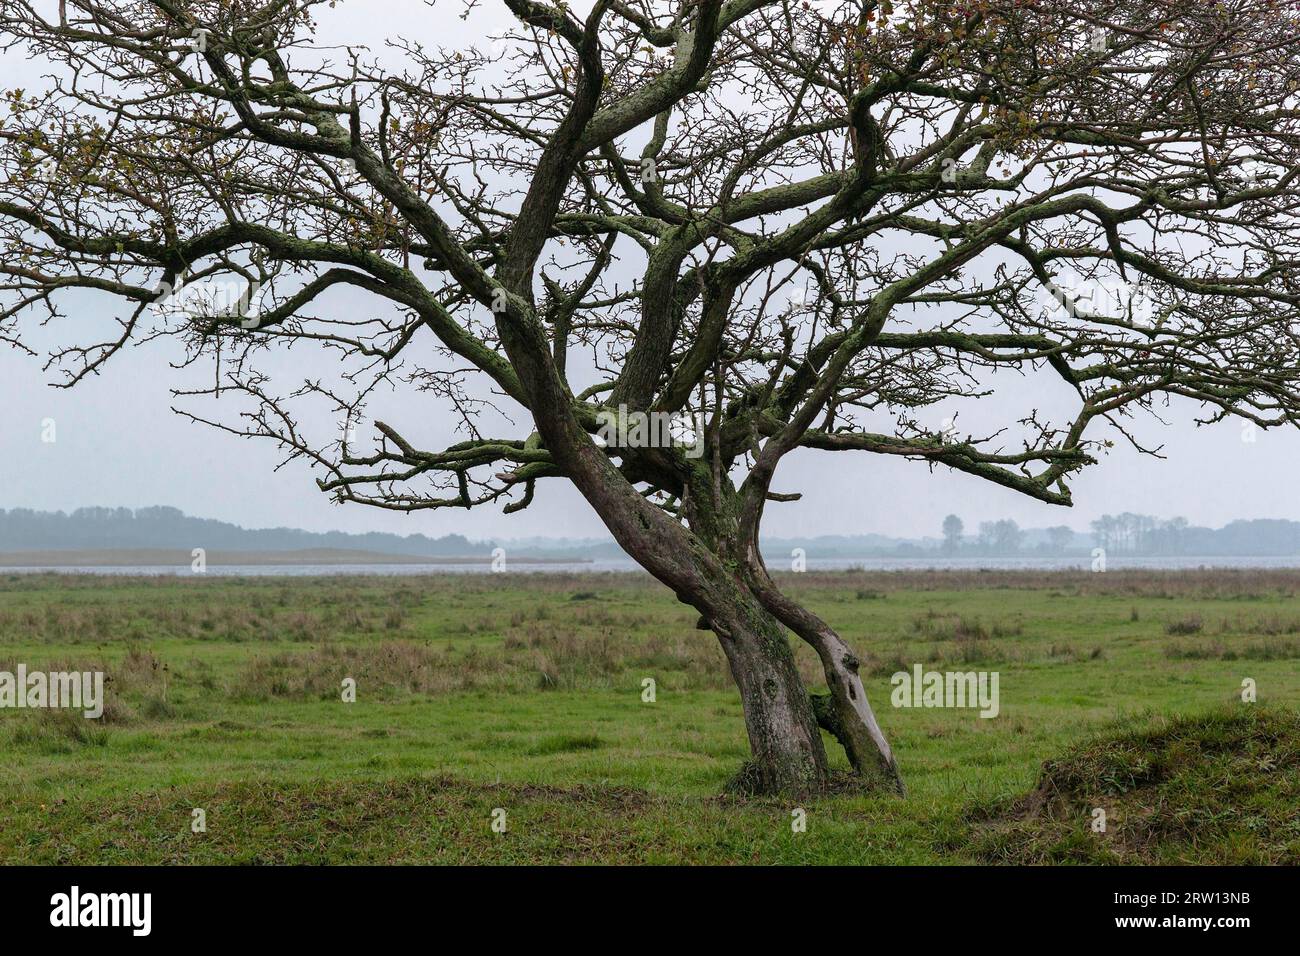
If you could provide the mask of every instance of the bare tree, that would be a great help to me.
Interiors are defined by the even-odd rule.
[[[1053,553],[1062,554],[1070,547],[1074,538],[1074,532],[1069,526],[1061,525],[1047,528],[1048,547]]]
[[[1297,421],[1299,51],[1296,12],[1272,0],[969,0],[964,3],[596,0],[583,6],[504,0],[516,26],[490,48],[431,49],[398,28],[383,54],[322,44],[313,19],[327,0],[70,0],[63,4],[0,0],[0,36],[8,57],[34,56],[51,79],[37,90],[8,90],[1,144],[2,338],[26,349],[23,316],[55,318],[90,291],[122,302],[112,333],[101,340],[71,322],[76,341],[49,356],[69,385],[97,372],[124,345],[171,333],[214,369],[211,389],[180,389],[186,413],[243,435],[267,437],[320,470],[319,486],[338,500],[404,510],[530,505],[538,481],[571,481],[628,553],[693,608],[718,637],[740,691],[753,757],[747,779],[760,791],[817,792],[829,777],[819,723],[839,741],[863,781],[901,787],[894,757],[868,704],[856,653],[826,622],[782,592],[759,554],[759,530],[767,504],[794,498],[773,488],[778,465],[797,448],[890,455],[957,470],[1055,505],[1072,503],[1067,481],[1116,438],[1139,445],[1131,419],[1184,400],[1202,422],[1240,415],[1261,428]],[[1034,406],[982,437],[927,418],[929,408],[987,394],[1010,374],[1035,377],[1035,397],[1073,406],[1064,416]],[[311,435],[298,408],[320,402],[353,423],[381,384],[412,388],[409,424],[377,422],[364,440]],[[289,345],[337,354],[339,375],[278,390],[261,359]],[[635,440],[643,431],[601,433],[617,410],[692,421],[696,442]],[[424,401],[448,401],[464,418],[465,441],[433,452],[417,440]],[[788,631],[817,651],[830,694],[810,696],[796,669]],[[249,402],[237,419],[188,411],[215,395]],[[480,431],[501,413],[524,413],[533,425],[511,435]],[[372,296],[374,314],[338,306],[333,291]],[[443,16],[413,2],[412,18]]]
[[[964,527],[963,523],[960,517],[954,514],[949,514],[943,519],[942,530],[944,539],[943,548],[947,553],[954,553],[959,550]]]

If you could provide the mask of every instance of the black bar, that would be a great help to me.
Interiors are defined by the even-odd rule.
[[[460,928],[493,934],[538,933],[536,943],[570,941],[613,919],[626,922],[630,933],[658,932],[664,921],[702,920],[734,938],[789,929],[813,937],[825,922],[920,932],[925,941],[986,939],[1046,927],[1054,940],[1203,938],[1226,943],[1254,931],[1295,932],[1297,871],[1283,868],[765,868],[362,868],[133,868],[18,868],[0,869],[0,903],[7,939],[30,935],[86,941],[111,938],[131,944],[265,941],[374,942],[376,930],[451,933]],[[59,893],[70,901],[73,885],[83,906],[98,911],[100,894],[149,893],[149,935],[136,936],[132,927],[51,926]],[[1119,925],[1134,918],[1152,923]]]

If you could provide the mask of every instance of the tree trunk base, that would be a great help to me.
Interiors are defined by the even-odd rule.
[[[838,779],[840,775],[825,771],[816,780],[802,786],[786,784],[774,785],[757,761],[748,759],[724,785],[724,795],[747,798],[774,797],[784,797],[797,799],[816,798],[844,789]]]
[[[906,797],[906,787],[895,762],[881,755],[875,760],[859,760],[850,775],[858,784],[858,789],[870,791],[888,790]],[[833,697],[829,694],[809,694],[818,725],[838,740],[848,753],[856,753],[853,737],[843,726]]]

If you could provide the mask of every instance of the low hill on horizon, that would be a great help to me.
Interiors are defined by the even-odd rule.
[[[140,509],[91,507],[65,512],[41,512],[28,509],[0,510],[0,552],[77,550],[194,549],[238,551],[301,551],[315,549],[361,551],[420,557],[484,557],[496,546],[491,542],[475,542],[456,534],[433,538],[420,534],[313,532],[289,528],[249,529],[223,521],[193,517],[175,508],[158,506]]]
[[[204,563],[210,567],[261,566],[325,567],[349,565],[416,565],[449,566],[486,565],[492,560],[488,554],[458,557],[446,556],[399,555],[354,549],[311,548],[285,551],[205,550]],[[193,564],[192,549],[134,548],[130,549],[54,549],[30,551],[0,551],[0,568],[109,568],[113,567],[186,568]]]
[[[21,552],[171,550],[189,552],[194,548],[231,552],[362,552],[390,557],[485,559],[502,546],[513,556],[556,561],[618,560],[627,557],[613,538],[533,538],[472,540],[457,533],[434,538],[423,534],[315,532],[285,527],[252,529],[228,522],[190,516],[175,507],[158,506],[135,509],[100,507],[51,512],[20,508],[0,511],[0,554]],[[1278,519],[1236,520],[1219,529],[1192,526],[1179,519],[1168,522],[1127,514],[1094,522],[1092,534],[1063,527],[1020,529],[1011,521],[983,522],[951,547],[937,537],[900,538],[877,534],[824,535],[806,538],[763,536],[763,551],[775,568],[801,549],[808,559],[852,560],[862,558],[1088,557],[1099,543],[1112,555],[1228,557],[1300,555],[1300,522]],[[1009,526],[1010,535],[989,534]]]

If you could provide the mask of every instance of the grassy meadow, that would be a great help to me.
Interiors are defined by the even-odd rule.
[[[791,804],[725,793],[748,751],[738,700],[713,634],[694,629],[697,615],[648,578],[637,575],[457,575],[289,578],[139,577],[5,574],[0,577],[0,669],[105,670],[109,702],[102,722],[59,711],[0,710],[0,863],[663,863],[1300,862],[1300,739],[1292,713],[1300,694],[1300,570],[1166,572],[847,572],[788,575],[781,583],[832,623],[861,654],[868,692],[910,787],[909,797],[847,792],[808,803],[806,832],[793,832]],[[975,710],[893,708],[889,676],[918,662],[933,670],[998,670],[1001,714],[982,720]],[[1085,808],[1098,800],[1115,807],[1107,834],[1091,834]],[[815,657],[800,645],[799,664],[813,685],[823,685]],[[1244,678],[1257,682],[1259,704],[1240,702]],[[356,679],[356,703],[340,699],[345,677]],[[207,832],[191,832],[193,809],[205,811]],[[1039,810],[1047,778],[1055,795],[1050,812]],[[656,681],[656,701],[642,702],[643,679]],[[490,827],[497,807],[505,811],[505,833]]]

